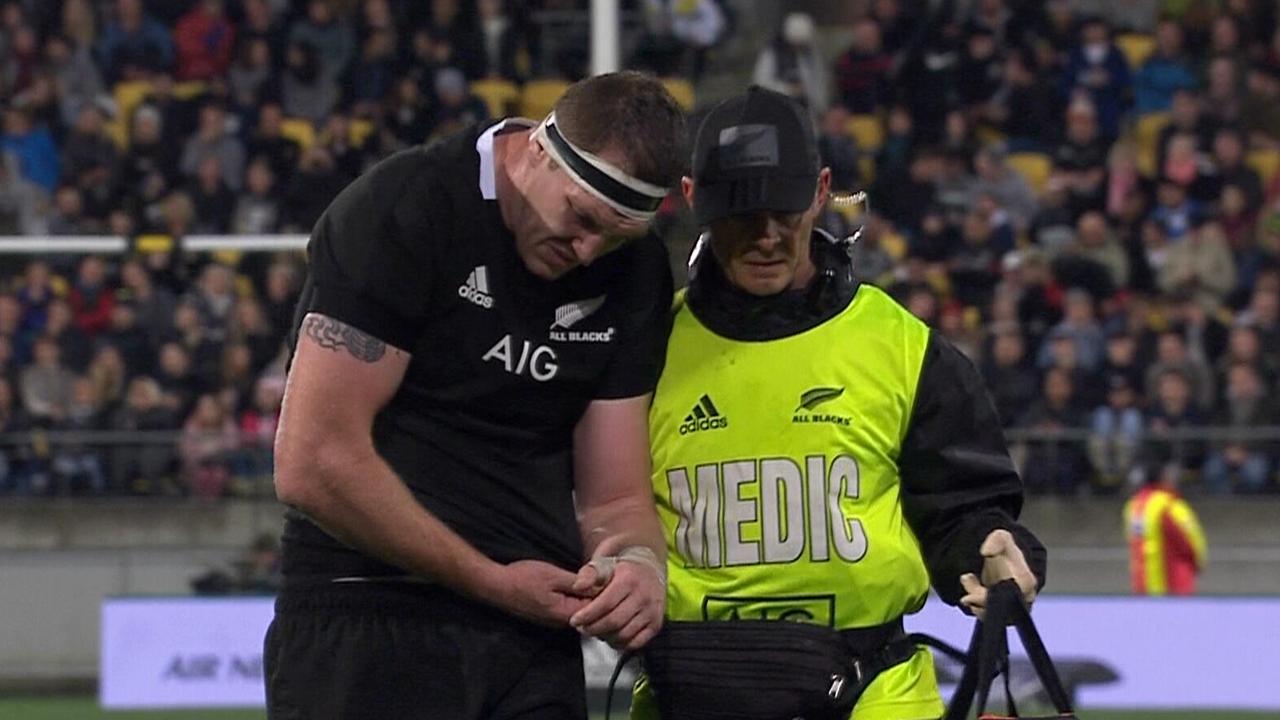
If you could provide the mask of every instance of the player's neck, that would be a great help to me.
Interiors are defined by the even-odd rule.
[[[504,225],[514,233],[521,223],[523,215],[527,212],[527,205],[515,178],[520,175],[527,158],[527,133],[523,132],[495,134],[493,150],[494,154],[495,192]]]

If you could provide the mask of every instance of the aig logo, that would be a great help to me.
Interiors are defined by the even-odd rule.
[[[528,340],[519,341],[521,345],[513,346],[512,336],[507,334],[487,351],[481,359],[486,362],[493,361],[500,363],[506,372],[518,375],[527,375],[540,382],[551,381],[558,372],[557,356],[552,348],[542,345],[535,345]]]

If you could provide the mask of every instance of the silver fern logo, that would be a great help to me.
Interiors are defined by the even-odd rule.
[[[615,327],[609,327],[604,330],[578,331],[568,329],[599,311],[606,299],[606,294],[594,298],[567,303],[556,309],[554,322],[550,326],[549,338],[555,342],[594,343],[606,343],[611,342],[615,333]]]
[[[551,326],[551,330],[562,329],[567,329],[593,314],[602,306],[606,299],[606,294],[597,297],[568,303],[557,308],[555,312],[555,320]]]

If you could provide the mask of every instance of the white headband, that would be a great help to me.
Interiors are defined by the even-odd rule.
[[[626,217],[647,222],[655,216],[658,207],[667,194],[667,189],[634,177],[608,161],[573,144],[559,131],[553,111],[534,129],[534,136],[546,150],[579,186]]]

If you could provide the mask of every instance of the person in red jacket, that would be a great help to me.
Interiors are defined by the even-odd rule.
[[[79,266],[77,280],[71,290],[68,298],[75,315],[75,325],[92,338],[108,328],[115,303],[115,291],[107,282],[105,264],[101,257],[89,256],[84,258]]]
[[[1148,481],[1126,504],[1124,510],[1125,529],[1130,551],[1130,574],[1134,593],[1145,595],[1189,595],[1195,592],[1196,580],[1207,560],[1206,540],[1195,513],[1177,491],[1181,468],[1175,464],[1167,464],[1150,477]]]
[[[225,15],[223,0],[202,0],[178,20],[173,33],[177,54],[176,76],[180,80],[209,80],[225,76],[232,60],[235,36],[234,27]]]

